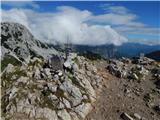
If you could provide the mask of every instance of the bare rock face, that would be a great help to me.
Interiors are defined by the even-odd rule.
[[[58,54],[58,52],[53,48],[48,47],[48,45],[39,41],[40,40],[35,39],[34,37],[29,31],[26,27],[20,24],[16,23],[3,22],[2,24],[1,22],[1,44],[3,49],[2,54],[2,61],[6,54],[10,54],[15,56],[22,61],[29,62],[30,57],[40,56],[46,59],[46,58],[52,54]]]

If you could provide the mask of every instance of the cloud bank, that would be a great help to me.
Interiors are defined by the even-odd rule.
[[[32,10],[26,9],[18,9],[2,10],[2,21],[18,22],[26,26],[32,33],[36,38],[42,41],[52,43],[58,42],[60,43],[64,43],[69,42],[74,44],[89,45],[99,45],[108,44],[121,45],[122,43],[127,41],[127,39],[114,30],[111,26],[107,25],[97,24],[99,23],[90,24],[90,21],[94,21],[95,17],[92,13],[86,10],[80,10],[72,7],[66,6],[59,6],[61,7],[57,7],[56,11],[48,13],[40,13]]]

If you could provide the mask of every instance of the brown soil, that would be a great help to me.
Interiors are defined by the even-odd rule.
[[[144,81],[143,79],[140,83],[136,81],[125,79],[120,79],[116,77],[109,74],[105,68],[106,65],[107,67],[107,63],[103,62],[104,63],[100,63],[97,65],[101,68],[99,71],[104,77],[104,85],[101,92],[100,91],[99,97],[93,106],[93,110],[89,113],[85,120],[122,120],[120,116],[123,112],[125,112],[130,115],[133,116],[134,112],[135,113],[139,114],[142,118],[142,120],[160,120],[160,114],[157,113],[153,108],[146,105],[147,103],[144,99],[144,95],[148,94],[146,93],[151,93],[155,88],[154,82],[151,78],[151,75],[148,75]],[[153,92],[153,103],[156,104],[160,103],[160,93]]]

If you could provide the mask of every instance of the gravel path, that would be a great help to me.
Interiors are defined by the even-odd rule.
[[[120,116],[124,112],[132,116],[135,113],[139,114],[142,118],[142,120],[160,120],[160,114],[156,113],[152,108],[146,106],[146,102],[144,100],[144,95],[149,92],[156,87],[155,86],[152,80],[150,80],[150,76],[146,77],[148,78],[146,79],[140,83],[134,81],[130,81],[127,79],[119,79],[113,76],[106,72],[104,67],[100,70],[104,77],[105,75],[104,85],[102,90],[99,95],[100,96],[93,106],[93,110],[88,115],[85,120],[122,120]],[[155,100],[160,103],[160,94],[155,97]],[[105,64],[99,66],[102,66],[100,67],[107,65]]]

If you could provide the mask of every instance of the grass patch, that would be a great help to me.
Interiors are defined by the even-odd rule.
[[[44,90],[42,91],[41,100],[40,101],[36,100],[36,103],[38,103],[40,107],[41,106],[43,108],[47,107],[48,108],[53,109],[51,110],[55,110],[57,105],[56,106],[56,101],[52,101],[48,96],[53,93],[49,90]]]
[[[78,63],[78,58],[76,56],[73,60],[74,63]]]
[[[1,71],[2,71],[6,68],[9,63],[15,65],[13,66],[18,66],[22,65],[20,61],[19,61],[14,57],[10,55],[6,55],[2,61],[1,62]]]
[[[14,72],[13,72],[9,74],[4,73],[1,77],[3,83],[4,81],[5,83],[5,87],[2,83],[2,87],[7,88],[11,86],[14,81],[12,78],[13,75],[17,76],[16,77],[17,80],[20,76],[27,76],[26,72],[22,70],[21,71],[19,67],[16,67]]]
[[[62,97],[66,98],[64,92],[64,91],[59,88],[58,88],[55,94],[58,98],[59,97],[64,98]]]
[[[44,95],[42,96],[48,96],[53,92],[48,89],[47,90],[43,90],[41,93]]]

